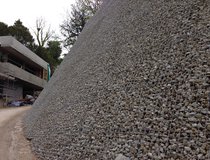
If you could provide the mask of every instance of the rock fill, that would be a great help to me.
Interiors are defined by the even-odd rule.
[[[210,70],[210,1],[204,0],[106,0],[99,11],[88,23],[71,51],[57,70],[48,84],[25,119],[25,127],[26,137],[31,140],[34,151],[41,160],[95,160],[103,159],[108,160],[122,157],[135,160],[140,159],[185,159],[189,160],[196,159],[210,159],[210,109],[208,103],[208,88],[206,84],[207,79],[206,75]]]

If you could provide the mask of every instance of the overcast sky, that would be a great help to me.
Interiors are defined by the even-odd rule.
[[[70,10],[71,6],[71,4],[75,2],[75,0],[2,0],[0,6],[1,4],[0,15],[0,22],[3,22],[9,25],[13,25],[16,20],[20,19],[23,23],[23,25],[30,29],[30,30],[35,28],[36,19],[41,17],[45,19],[48,25],[51,25],[51,29],[55,30],[57,34],[61,34],[59,33],[60,31],[59,26],[65,18],[67,10]]]

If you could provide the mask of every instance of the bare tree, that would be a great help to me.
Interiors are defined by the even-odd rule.
[[[99,8],[102,2],[102,0],[79,0],[80,2],[86,10],[87,12],[88,10],[90,15],[94,15],[95,13]]]
[[[36,31],[35,29],[34,33],[36,37],[37,42],[40,47],[44,47],[46,43],[51,39],[54,34],[54,31],[51,30],[50,26],[47,27],[46,25],[46,21],[42,18],[38,18],[36,21]]]
[[[64,46],[69,52],[70,50],[70,49],[73,45],[76,42],[77,38],[82,31],[85,25],[90,18],[91,17],[92,17],[99,8],[102,2],[102,0],[77,0],[75,4],[71,6],[71,12],[67,12],[67,16],[66,18],[60,26],[62,35],[63,35],[64,39]]]

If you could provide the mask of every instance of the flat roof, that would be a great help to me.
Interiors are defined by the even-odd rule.
[[[41,58],[29,49],[14,38],[15,37],[9,36],[0,36],[0,47],[10,47],[14,49],[24,56],[28,58],[32,61],[37,64],[43,68],[47,70],[48,63]]]

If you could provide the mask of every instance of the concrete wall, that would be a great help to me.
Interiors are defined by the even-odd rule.
[[[0,71],[1,73],[5,73],[10,75],[14,77],[16,77],[22,80],[35,85],[39,87],[44,88],[44,86],[47,82],[44,80],[24,70],[10,63],[0,63]]]
[[[6,106],[6,103],[14,100],[18,100],[23,98],[23,85],[15,81],[7,81],[9,80],[5,81],[4,87],[3,90],[3,97],[4,98],[0,97],[0,108]]]
[[[9,97],[7,97],[9,101],[13,100],[22,99],[23,97],[23,86],[16,83],[10,83],[8,87],[6,88],[4,88],[3,93],[8,96]]]
[[[47,67],[48,63],[46,62],[30,50],[11,36],[0,36],[0,41],[1,47],[10,47],[18,51],[19,53],[28,58],[45,69],[47,70]]]
[[[0,107],[1,109],[4,105],[4,102],[1,98],[0,100]]]

